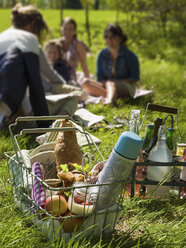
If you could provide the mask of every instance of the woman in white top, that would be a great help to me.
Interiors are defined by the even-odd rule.
[[[62,38],[59,39],[61,43],[62,47],[62,59],[65,60],[70,67],[71,69],[70,71],[71,79],[76,81],[78,80],[77,75],[77,68],[80,62],[80,64],[83,72],[83,76],[85,77],[89,77],[89,72],[86,61],[86,57],[87,53],[90,53],[90,49],[86,46],[84,42],[77,38],[76,29],[77,31],[77,25],[74,19],[70,18],[71,17],[66,17],[63,21],[61,27]]]

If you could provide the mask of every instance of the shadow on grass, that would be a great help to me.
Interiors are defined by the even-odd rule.
[[[144,212],[148,212],[153,213],[151,212],[157,213],[156,217],[159,216],[160,218],[163,217],[165,222],[166,219],[167,221],[174,220],[178,220],[178,221],[183,219],[184,212],[186,201],[186,199],[180,199],[177,197],[171,197],[167,199],[160,199],[160,198],[148,200],[146,201],[139,201],[138,204],[139,208],[144,209]]]
[[[101,243],[101,246],[99,247],[107,247],[122,248],[126,248],[139,247],[148,248],[155,247],[156,244],[152,241],[149,241],[149,238],[145,236],[138,238],[134,238],[133,231],[133,230],[129,232],[123,232],[122,234],[118,234],[115,230],[112,234],[110,233],[105,235],[99,239],[92,240],[91,242],[92,246],[95,245],[99,243]]]
[[[137,99],[130,98],[132,97],[128,98],[122,99],[121,98],[117,100],[115,104],[114,103],[114,107],[119,108],[121,108],[127,105],[135,106],[135,105],[143,107],[145,109],[148,103],[153,103],[154,99],[153,93],[152,95],[145,96],[136,98]]]

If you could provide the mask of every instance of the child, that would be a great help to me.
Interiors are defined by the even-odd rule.
[[[49,40],[49,41],[45,43],[45,51],[46,57],[48,61],[48,62],[53,68],[55,70],[67,81],[67,84],[70,80],[70,68],[61,58],[61,45],[59,41],[54,39],[55,40]]]

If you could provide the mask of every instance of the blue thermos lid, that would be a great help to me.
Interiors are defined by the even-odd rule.
[[[135,160],[139,154],[140,149],[143,143],[143,141],[141,137],[135,133],[134,132],[126,131],[120,135],[120,136],[114,148],[114,150],[122,156],[129,159]]]

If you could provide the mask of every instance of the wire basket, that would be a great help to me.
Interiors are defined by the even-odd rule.
[[[11,137],[14,147],[14,152],[9,152],[5,153],[8,161],[9,182],[12,186],[14,202],[24,211],[31,215],[34,223],[45,232],[50,237],[56,236],[68,239],[80,232],[84,233],[87,236],[91,235],[96,236],[114,231],[115,225],[122,214],[123,208],[122,204],[124,196],[124,187],[125,181],[113,182],[121,185],[121,192],[118,198],[114,200],[114,194],[110,193],[115,203],[107,208],[96,209],[96,204],[99,199],[100,188],[112,183],[102,184],[91,184],[83,182],[76,182],[69,187],[64,187],[57,178],[56,166],[54,156],[53,143],[58,132],[64,131],[74,130],[84,136],[87,143],[88,152],[84,153],[84,157],[88,157],[89,166],[91,162],[96,163],[100,161],[105,161],[97,146],[90,134],[81,127],[69,128],[61,128],[57,125],[51,128],[32,128],[23,129],[14,135],[15,129],[19,122],[32,121],[52,120],[58,122],[62,119],[70,119],[70,116],[51,116],[49,117],[21,117],[17,119],[15,123],[9,126]],[[21,149],[19,142],[20,138],[25,134],[42,134],[48,134],[44,144],[37,147],[33,150],[27,150]],[[34,159],[39,153],[43,153],[43,159],[42,164],[44,164],[42,169],[41,162]],[[44,178],[42,171],[44,168],[46,173]],[[48,145],[51,150],[44,151]]]

